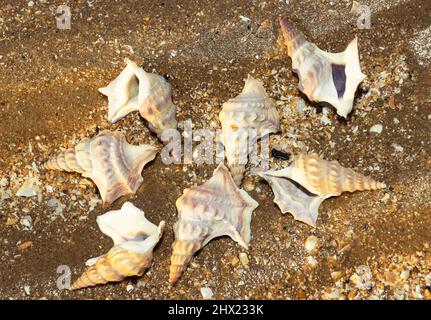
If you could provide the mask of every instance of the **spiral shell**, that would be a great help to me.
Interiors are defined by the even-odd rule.
[[[100,133],[91,139],[85,138],[74,147],[68,149],[49,159],[44,165],[46,169],[66,171],[69,172],[77,172],[93,180],[97,186],[101,195],[104,204],[109,204],[124,195],[134,193],[143,182],[141,172],[146,163],[154,159],[157,153],[157,148],[149,145],[129,145],[122,134],[105,130]]]
[[[369,177],[364,176],[353,171],[352,169],[343,167],[336,161],[327,161],[321,158],[316,153],[310,154],[302,154],[296,157],[290,166],[284,169],[276,171],[268,171],[258,174],[262,177],[267,180],[273,190],[275,197],[274,202],[278,204],[283,213],[288,212],[292,213],[295,219],[302,221],[314,227],[316,226],[319,205],[326,199],[333,196],[337,196],[346,191],[351,192],[357,191],[381,189],[387,186],[383,183],[377,182]]]
[[[124,117],[129,113],[135,111],[139,111],[141,116],[148,121],[149,127],[160,138],[163,131],[169,129],[174,129],[177,127],[176,114],[176,108],[171,99],[172,93],[171,85],[161,76],[151,73],[147,73],[135,63],[128,59],[125,59],[126,66],[119,76],[107,86],[98,90],[108,97],[108,120],[113,124]]]
[[[114,210],[98,217],[97,222],[101,231],[112,238],[114,242],[114,247],[110,249],[107,253],[99,257],[88,260],[86,264],[90,267],[71,285],[70,290],[75,290],[91,286],[113,282],[118,282],[130,276],[141,276],[151,266],[153,254],[153,250],[161,238],[165,224],[163,220],[158,227],[146,219],[144,212],[137,208],[131,202],[125,202],[120,210]]]
[[[315,152],[311,154],[302,154],[296,157],[291,165],[287,168],[279,171],[278,176],[282,175],[295,181],[312,193],[323,197],[337,196],[346,191],[350,192],[381,189],[386,187],[384,183],[377,182],[371,178],[364,176],[353,171],[352,169],[343,167],[336,161],[327,161],[319,157]]]
[[[285,19],[281,17],[280,22],[288,53],[292,60],[292,69],[298,75],[299,81],[299,89],[307,96],[309,100],[319,102],[326,102],[332,105],[340,116],[345,117],[352,111],[354,97],[357,87],[366,77],[361,71],[358,52],[357,38],[351,41],[344,52],[336,53],[332,53],[326,52],[320,49],[314,44],[306,40],[302,33]]]
[[[279,116],[274,101],[268,97],[262,83],[249,76],[240,95],[234,98],[229,100],[223,104],[219,117],[222,127],[222,131],[221,140],[225,147],[227,161],[235,182],[239,187],[242,181],[246,165],[248,161],[248,157],[258,138],[279,130]]]
[[[176,202],[177,209],[179,214],[179,219],[174,226],[175,238],[171,260],[169,280],[172,285],[176,283],[186,269],[194,254],[214,238],[227,235],[246,249],[251,237],[250,225],[252,212],[259,205],[243,190],[238,189],[232,178],[229,170],[221,163],[214,172],[213,177],[200,186],[184,190],[183,194]]]

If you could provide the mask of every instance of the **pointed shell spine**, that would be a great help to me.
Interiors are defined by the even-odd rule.
[[[202,248],[202,241],[198,240],[183,240],[179,239],[174,241],[173,246],[172,244],[173,252],[171,258],[171,262],[169,278],[169,283],[174,286],[186,269],[191,260],[193,256],[198,250]]]
[[[338,195],[346,191],[352,192],[356,191],[373,190],[384,188],[386,184],[378,182],[371,178],[358,173],[351,169],[343,167],[336,161],[328,161],[321,158],[316,154],[314,153],[307,155],[303,154],[297,157],[292,165],[301,171],[304,176],[305,182],[311,190],[308,191],[318,194],[331,194]]]
[[[295,51],[307,41],[303,34],[292,24],[288,22],[285,18],[280,18],[280,23],[282,30],[283,35],[288,49],[288,54],[291,58],[292,57]]]
[[[370,177],[357,173],[351,169],[347,168],[343,168],[344,170],[344,179],[340,180],[343,182],[343,186],[341,186],[341,190],[346,191],[352,192],[357,191],[372,190],[376,190],[381,189],[386,187],[385,184],[378,182]]]

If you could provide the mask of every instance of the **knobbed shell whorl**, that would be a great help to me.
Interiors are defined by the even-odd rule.
[[[176,202],[179,218],[174,226],[175,238],[171,260],[169,282],[174,285],[186,269],[194,254],[214,238],[227,235],[246,249],[251,237],[250,225],[252,212],[259,205],[243,190],[238,188],[234,182],[229,171],[224,165],[220,164],[214,172],[213,177],[200,186],[185,189],[183,194]]]
[[[307,96],[310,101],[321,102],[326,102],[332,105],[340,116],[346,118],[351,111],[353,106],[354,97],[357,87],[366,77],[361,71],[358,51],[357,38],[351,41],[344,52],[336,53],[331,53],[321,50],[314,44],[306,40],[302,33],[284,18],[280,18],[280,22],[282,31],[288,51],[288,55],[292,58],[292,69],[298,75],[299,81],[299,89]]]
[[[131,112],[135,111],[139,111],[141,116],[148,121],[149,128],[160,137],[163,131],[169,129],[174,129],[177,127],[176,114],[176,108],[172,101],[172,91],[171,86],[163,77],[153,73],[148,73],[131,60],[125,59],[126,66],[119,76],[115,79],[107,86],[98,90],[108,97],[108,119],[112,124],[121,119]]]
[[[74,147],[68,149],[49,159],[44,165],[46,169],[66,171],[69,172],[77,172],[93,180],[97,186],[102,198],[104,204],[109,204],[124,195],[134,193],[143,182],[141,172],[146,163],[154,159],[159,149],[149,145],[134,145],[128,144],[125,138],[121,133],[105,130],[100,133],[91,139],[85,138]]]
[[[227,162],[235,182],[239,187],[242,181],[249,154],[259,138],[279,130],[279,116],[274,101],[268,97],[264,88],[261,82],[249,76],[240,95],[225,102],[222,107],[219,117],[222,127],[222,133],[221,140],[225,147]]]

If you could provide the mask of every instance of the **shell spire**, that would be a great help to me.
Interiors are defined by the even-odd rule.
[[[321,158],[316,153],[310,154],[302,154],[296,157],[292,163],[287,168],[275,171],[268,171],[258,174],[262,177],[267,180],[273,190],[275,197],[273,202],[277,203],[283,213],[289,212],[293,214],[294,218],[315,227],[317,219],[319,206],[326,199],[333,196],[338,196],[344,192],[350,192],[381,189],[386,187],[385,183],[378,182],[369,177],[364,176],[348,168],[343,167],[336,161],[327,161]]]
[[[171,86],[163,77],[153,73],[148,73],[132,61],[126,58],[125,60],[126,66],[119,76],[115,79],[107,86],[98,90],[108,97],[108,119],[112,124],[121,119],[131,112],[135,111],[139,111],[141,116],[148,121],[149,127],[160,138],[163,131],[169,129],[174,129],[177,127],[176,114],[176,108],[172,101],[172,90]]]
[[[283,38],[284,36],[286,47],[287,45],[288,51],[288,56],[292,56],[295,51],[302,45],[307,41],[303,34],[292,24],[288,23],[288,21],[284,18],[280,18],[280,24],[282,28]]]
[[[315,153],[309,154],[302,154],[296,157],[290,166],[284,169],[272,173],[273,176],[282,176],[295,181],[312,193],[323,197],[337,196],[346,191],[350,192],[381,189],[386,187],[384,183],[377,182],[371,178],[364,176],[353,171],[352,169],[343,167],[336,160],[328,161],[321,158]]]
[[[179,219],[174,225],[175,239],[172,252],[169,280],[172,286],[176,283],[186,269],[194,254],[214,238],[222,236],[228,236],[247,249],[251,236],[250,225],[252,213],[259,204],[246,193],[235,185],[229,170],[221,163],[214,172],[213,177],[200,186],[185,189],[183,194],[176,202]]]
[[[49,159],[44,165],[46,169],[80,173],[85,177],[92,179],[97,186],[101,195],[104,204],[109,204],[124,195],[134,193],[143,182],[141,172],[146,164],[154,159],[159,149],[149,145],[134,145],[128,144],[125,138],[122,134],[105,130],[100,133],[91,139],[85,138],[79,142],[76,146],[68,149]]]
[[[88,267],[80,277],[71,285],[70,290],[75,290],[91,286],[113,282],[118,282],[130,276],[141,276],[151,266],[153,254],[153,250],[161,238],[165,224],[164,220],[157,226],[153,224],[145,218],[144,212],[137,208],[130,202],[125,202],[120,210],[114,210],[98,217],[97,222],[101,231],[112,238],[114,242],[114,247],[110,249],[107,253],[99,257],[89,259],[86,263]]]
[[[335,109],[340,116],[346,118],[353,108],[354,95],[358,86],[366,77],[361,71],[359,60],[357,38],[353,39],[347,47],[345,51],[338,53],[331,53],[321,50],[314,44],[306,40],[302,33],[284,18],[280,18],[280,23],[282,31],[288,50],[288,54],[292,60],[292,69],[298,75],[299,81],[299,89],[307,96],[310,101],[330,103]]]
[[[235,182],[240,187],[248,159],[250,153],[253,149],[259,138],[279,130],[279,116],[274,101],[268,97],[262,83],[249,75],[242,91],[238,96],[229,100],[223,104],[222,109],[219,116],[222,127],[222,131],[221,140],[225,148],[227,161]]]

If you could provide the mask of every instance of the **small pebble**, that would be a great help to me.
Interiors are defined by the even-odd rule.
[[[29,229],[33,228],[32,227],[32,220],[31,216],[25,216],[21,219],[20,223]]]
[[[237,257],[234,257],[231,262],[232,266],[236,266],[240,261]]]
[[[248,266],[249,263],[249,259],[246,253],[241,252],[239,255],[239,259],[242,265],[244,266]]]
[[[126,291],[129,292],[133,291],[134,290],[134,286],[130,284],[126,286]]]
[[[393,144],[394,149],[396,153],[402,153],[404,150],[405,149],[401,146],[397,144]]]
[[[240,15],[239,17],[242,22],[246,22],[250,21],[250,18]]]
[[[53,197],[47,202],[47,206],[51,208],[56,207],[58,203],[58,202],[57,198]]]
[[[16,196],[25,197],[32,197],[37,195],[37,190],[38,189],[34,188],[33,184],[30,180],[26,180],[19,190],[16,192]]]
[[[305,108],[305,101],[302,99],[298,98],[297,100],[296,109],[298,112],[303,113]]]
[[[313,256],[308,256],[306,259],[307,262],[309,266],[312,266],[310,267],[315,268],[317,266],[318,262]]]
[[[6,222],[6,225],[15,225],[18,221],[18,219],[16,218],[8,218]]]
[[[384,274],[386,281],[391,284],[395,284],[397,278],[395,273],[394,273],[390,271],[386,271]]]
[[[312,235],[307,238],[305,242],[305,250],[309,253],[313,252],[316,249],[318,241],[317,237],[316,237]]]
[[[25,250],[27,249],[33,245],[32,241],[27,241],[25,242],[18,245],[18,246],[21,250]]]
[[[338,281],[341,277],[341,272],[339,271],[335,271],[331,272],[331,277],[334,281]]]
[[[408,279],[410,275],[410,271],[409,270],[405,270],[401,272],[400,277],[401,279],[406,280]]]
[[[23,288],[27,296],[28,294],[28,297],[31,293],[31,291],[30,286],[24,286]]]
[[[379,124],[376,124],[374,125],[369,129],[370,133],[380,134],[383,130],[383,125]]]
[[[210,288],[206,287],[204,287],[200,289],[202,296],[205,299],[212,299],[213,297],[213,292]]]
[[[384,197],[379,200],[385,203],[388,203],[386,202],[390,199],[390,195],[387,193],[383,196]]]

